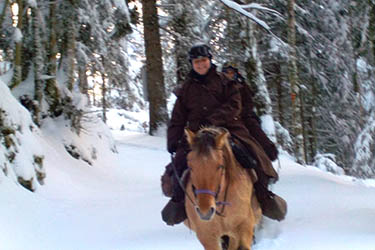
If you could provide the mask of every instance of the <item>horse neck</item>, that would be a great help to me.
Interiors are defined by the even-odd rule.
[[[230,146],[229,143],[226,143],[224,149],[224,156],[226,168],[227,168],[226,175],[227,182],[230,183],[235,180],[236,176],[237,176],[240,174],[241,170],[239,165],[238,165]]]

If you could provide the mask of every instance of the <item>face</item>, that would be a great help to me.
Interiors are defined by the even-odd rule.
[[[209,58],[207,57],[203,57],[201,58],[197,58],[192,60],[192,64],[194,71],[201,75],[205,75],[208,71],[210,69],[211,63]]]
[[[235,71],[231,69],[228,69],[224,72],[223,72],[228,79],[233,80],[234,80],[235,75]]]

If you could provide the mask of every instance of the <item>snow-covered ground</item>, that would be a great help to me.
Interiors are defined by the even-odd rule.
[[[57,152],[58,143],[51,137],[45,136],[48,151],[45,156],[46,174],[45,184],[34,193],[19,187],[10,178],[0,178],[0,250],[149,250],[153,249],[168,250],[203,249],[193,233],[182,225],[171,227],[165,225],[161,220],[160,211],[167,200],[161,193],[159,182],[164,166],[169,160],[169,156],[165,149],[165,137],[151,137],[142,133],[115,131],[118,154],[109,153],[98,158],[97,162],[92,166]],[[313,167],[304,167],[295,163],[285,155],[281,155],[280,181],[273,187],[274,191],[286,199],[289,205],[289,212],[286,220],[280,223],[265,219],[257,235],[255,250],[274,250],[278,249],[299,250],[375,250],[375,185],[373,181],[359,181],[349,177],[332,175]]]

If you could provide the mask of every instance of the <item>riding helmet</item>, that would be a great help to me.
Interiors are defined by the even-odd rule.
[[[188,53],[190,63],[193,59],[196,59],[202,57],[207,57],[210,59],[212,59],[212,56],[210,47],[204,44],[200,44],[202,45],[198,45],[191,47]]]

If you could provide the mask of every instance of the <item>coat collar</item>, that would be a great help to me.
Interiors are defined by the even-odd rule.
[[[207,73],[205,75],[201,75],[197,73],[192,69],[188,75],[191,79],[200,83],[205,83],[207,78],[209,78],[213,75],[217,73],[216,70],[217,66],[216,65],[211,63],[211,66]]]

